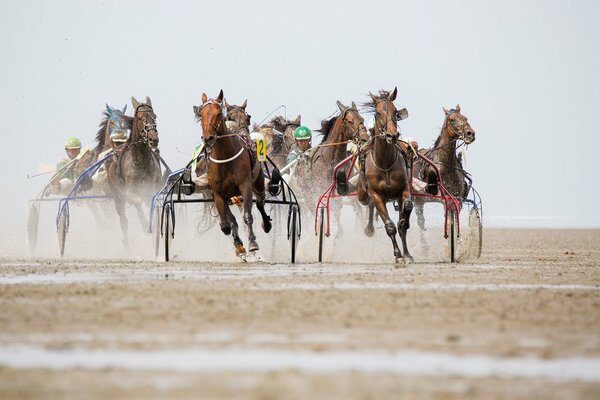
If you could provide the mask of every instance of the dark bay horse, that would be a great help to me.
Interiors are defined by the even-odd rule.
[[[464,170],[460,159],[457,153],[457,147],[461,141],[467,145],[475,141],[475,132],[470,125],[466,116],[462,115],[460,105],[457,105],[454,109],[448,110],[443,108],[445,119],[441,131],[432,148],[425,148],[418,151],[432,160],[438,169],[444,186],[451,195],[461,200],[467,197],[471,186],[467,181],[467,174]],[[434,195],[438,194],[438,179],[434,169],[422,160],[414,164],[413,176],[426,182],[428,193]],[[424,203],[428,201],[427,197],[418,196],[415,200],[415,210],[421,233],[425,230],[425,222],[423,210]],[[422,245],[426,246],[423,235],[421,237]]]
[[[365,126],[363,117],[360,115],[354,101],[349,107],[337,101],[340,114],[321,122],[322,141],[313,151],[309,151],[310,156],[299,159],[294,171],[296,184],[308,198],[314,199],[325,191],[331,182],[334,167],[347,156],[347,142],[359,138],[363,140],[368,140],[369,136]]]
[[[194,106],[194,113],[201,123],[203,139],[208,151],[208,180],[213,196],[214,203],[220,218],[220,225],[222,232],[226,235],[232,234],[235,248],[236,255],[244,256],[246,251],[238,234],[238,226],[235,218],[229,207],[228,201],[233,197],[241,195],[243,199],[243,217],[248,231],[249,251],[253,252],[259,249],[253,229],[253,218],[252,214],[253,194],[256,199],[256,205],[262,217],[262,227],[265,232],[269,232],[271,228],[270,219],[265,210],[265,187],[261,164],[255,160],[247,144],[239,134],[227,131],[225,126],[226,112],[223,103],[223,92],[222,89],[216,99],[208,99],[206,94],[202,93],[202,106]]]
[[[385,225],[386,232],[392,241],[396,261],[404,256],[406,260],[413,260],[406,245],[406,235],[413,206],[409,186],[409,177],[405,154],[398,144],[399,133],[397,129],[396,108],[393,103],[397,94],[397,87],[392,92],[380,91],[379,97],[369,93],[372,101],[364,104],[375,112],[375,125],[372,145],[365,156],[364,163],[364,171],[361,171],[357,187],[357,195],[360,203],[369,207],[369,220],[364,232],[371,237],[374,232],[373,222],[374,208],[377,208],[378,213]],[[402,241],[403,253],[401,253],[396,240],[396,226],[389,216],[386,203],[395,199],[401,207],[400,216],[398,224],[398,232]]]
[[[133,203],[143,225],[146,220],[141,208],[141,202],[149,199],[158,189],[161,184],[161,169],[157,147],[159,141],[155,115],[150,98],[146,97],[146,103],[140,103],[132,96],[132,103],[135,111],[133,117],[121,116],[125,128],[132,129],[127,142],[116,152],[114,157],[109,158],[106,163],[107,178],[109,186],[109,191],[115,202],[115,207],[120,218],[120,222],[124,238],[124,244],[128,248],[128,221],[125,208],[126,202],[129,201]]]

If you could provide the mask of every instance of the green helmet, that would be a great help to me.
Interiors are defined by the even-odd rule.
[[[293,135],[296,140],[304,140],[311,139],[312,135],[311,131],[308,127],[304,126],[300,126],[295,129]]]
[[[77,149],[81,148],[81,144],[80,140],[76,137],[71,137],[67,138],[64,144],[64,148],[67,149]]]

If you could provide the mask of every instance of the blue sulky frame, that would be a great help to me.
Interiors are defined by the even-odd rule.
[[[60,199],[56,219],[56,226],[58,235],[59,249],[61,257],[64,255],[65,242],[70,222],[69,207],[69,202],[77,200],[101,199],[108,200],[112,197],[105,195],[85,195],[81,196],[77,195],[83,180],[88,177],[90,180],[93,175],[104,163],[107,159],[113,156],[113,152],[112,151],[101,159],[85,169],[79,176],[67,196]]]
[[[151,198],[149,230],[154,233],[155,241],[155,256],[158,256],[160,239],[164,238],[165,261],[169,261],[171,242],[174,237],[175,229],[175,204],[196,203],[213,203],[212,197],[200,198],[191,198],[184,192],[185,186],[191,184],[184,180],[184,174],[187,170],[191,173],[191,168],[193,163],[205,155],[201,152],[198,157],[191,160],[185,167],[171,173],[162,189]],[[290,187],[281,176],[279,169],[267,155],[267,161],[263,161],[265,177],[272,183],[266,187],[268,194],[265,203],[270,204],[288,205],[287,226],[287,238],[290,242],[291,250],[291,263],[295,263],[297,258],[297,247],[301,234],[301,218],[300,207],[296,196]],[[160,221],[160,226],[155,225]]]

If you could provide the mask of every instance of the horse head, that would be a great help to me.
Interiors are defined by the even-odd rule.
[[[234,123],[236,127],[235,129],[244,134],[247,135],[249,134],[249,129],[251,117],[246,111],[247,101],[246,99],[241,106],[228,104],[226,100],[224,103],[227,111],[226,120]]]
[[[226,109],[223,104],[223,90],[221,90],[216,98],[208,98],[206,94],[202,92],[202,106],[193,106],[194,113],[196,117],[201,123],[203,140],[210,149],[216,142],[218,137],[225,132],[225,125]]]
[[[122,118],[125,114],[127,107],[127,103],[122,109],[114,108],[106,104],[106,109],[105,116],[107,117],[107,121],[106,128],[108,132],[106,133],[109,135],[116,129],[123,129]]]
[[[157,147],[159,142],[156,120],[156,116],[153,110],[150,98],[146,95],[146,102],[139,103],[132,95],[131,99],[134,109],[134,113],[132,125],[132,132],[130,138],[130,142],[135,142],[140,141],[148,144],[153,149]]]
[[[286,154],[291,150],[294,145],[294,141],[293,134],[294,130],[301,125],[301,117],[302,116],[298,115],[295,120],[289,120],[282,116],[278,116],[272,119],[269,123],[273,125],[274,129],[282,133],[283,133],[283,138],[285,149]]]
[[[470,144],[475,141],[475,132],[470,125],[466,116],[462,115],[460,105],[457,104],[456,108],[449,110],[443,108],[445,115],[445,120],[443,128],[451,139],[458,139],[463,140],[466,145]]]
[[[343,126],[345,135],[344,140],[352,140],[356,138],[359,138],[364,141],[369,140],[369,135],[364,124],[364,118],[359,113],[356,105],[353,101],[349,107],[337,100],[337,105],[340,111],[340,116]]]
[[[397,142],[399,135],[397,128],[397,115],[398,111],[393,103],[397,95],[397,86],[391,93],[386,91],[381,90],[378,96],[374,95],[369,92],[372,102],[365,104],[374,110],[375,114],[375,122],[374,133],[376,137],[380,136],[385,138],[387,143],[390,144]]]

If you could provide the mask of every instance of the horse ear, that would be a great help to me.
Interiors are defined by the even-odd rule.
[[[202,104],[206,103],[207,99],[207,95],[204,93],[202,93],[201,100],[202,100]]]
[[[223,90],[221,89],[217,98],[216,99],[217,102],[220,103],[223,101],[224,93],[223,95]]]
[[[106,108],[107,112],[111,113],[112,112],[112,108],[106,103],[104,104],[106,104]]]
[[[347,107],[345,107],[339,100],[337,101],[336,102],[336,103],[340,111],[340,112],[344,113],[344,111],[345,111]]]
[[[295,118],[294,123],[299,125],[300,123],[301,125],[301,115],[298,115],[296,119]]]
[[[146,104],[152,107],[151,99],[147,96],[146,97]]]
[[[394,101],[396,99],[397,93],[397,88],[396,86],[388,98],[389,100]]]
[[[139,106],[141,104],[136,100],[134,96],[131,97],[132,104],[135,110],[136,108],[136,111]]]
[[[232,107],[230,106],[226,100],[225,101],[225,105],[228,111],[230,111]]]
[[[357,107],[354,101],[352,101],[351,106],[352,109],[357,111]]]
[[[247,98],[242,105],[241,108],[245,110],[247,106]]]
[[[447,115],[449,114],[449,110],[444,107],[442,107],[444,113]]]
[[[460,105],[458,104],[457,103],[455,110],[459,112],[461,111]]]
[[[374,104],[375,103],[376,103],[378,99],[378,97],[374,95],[369,91],[369,95],[371,98]]]
[[[126,112],[127,108],[127,104],[126,103],[121,111],[123,114]]]

